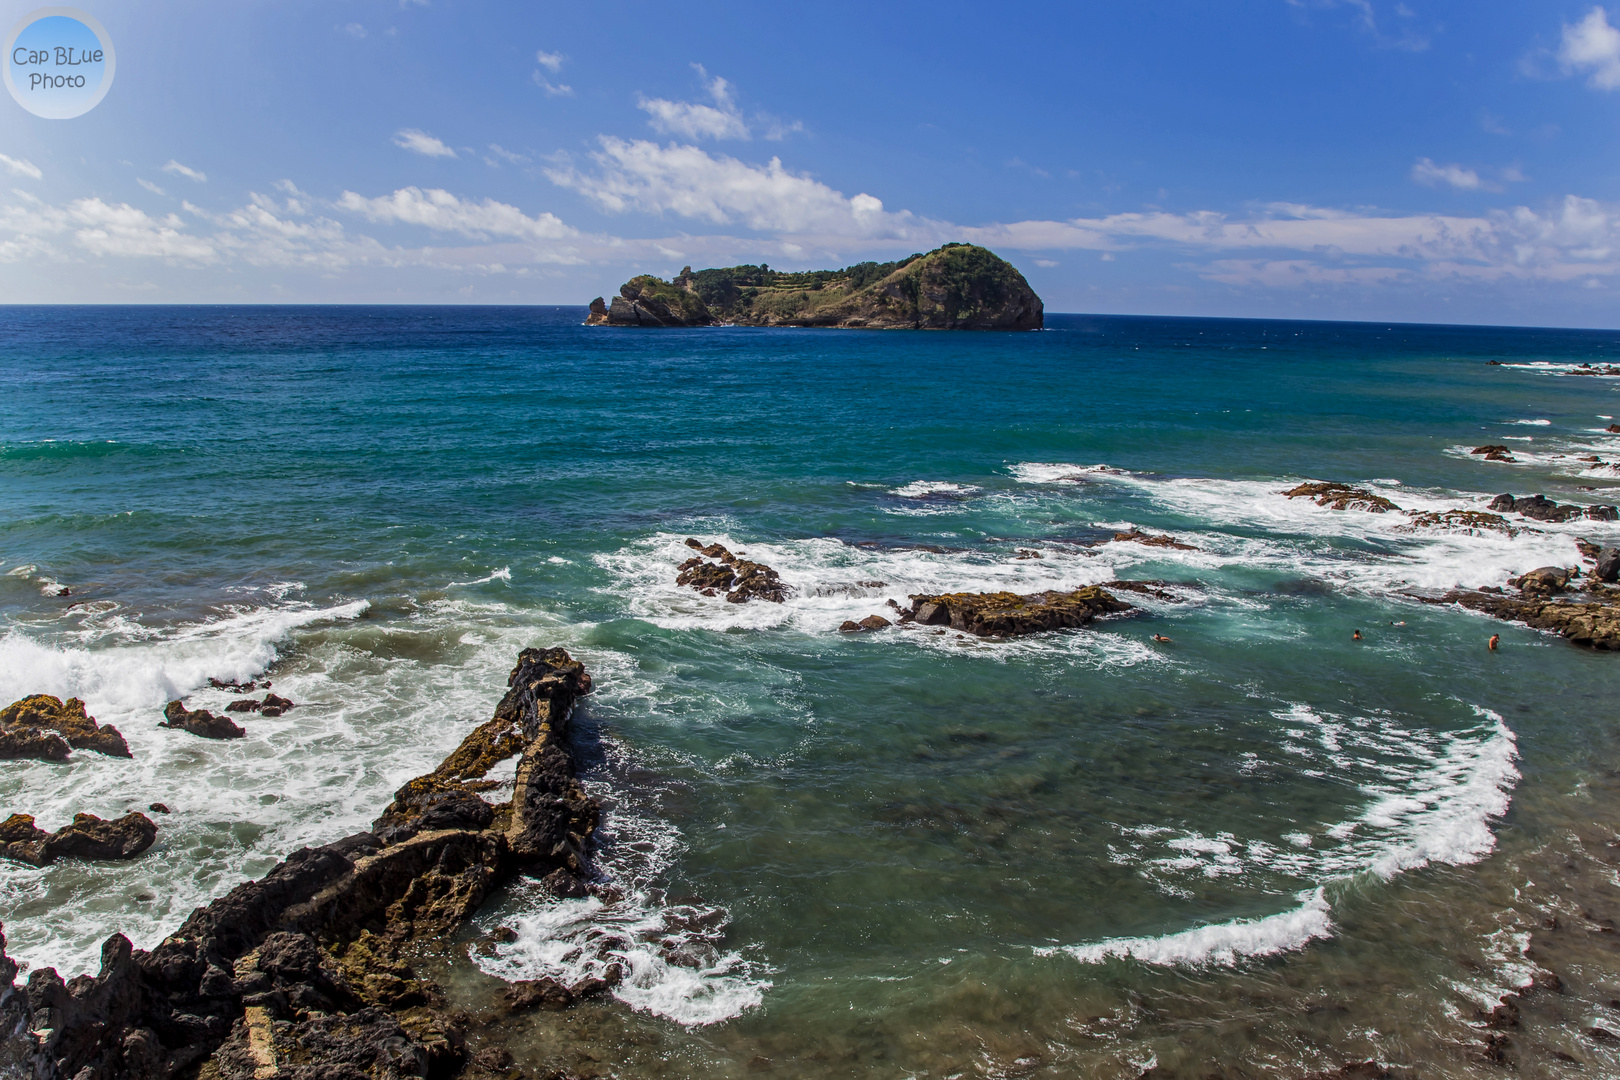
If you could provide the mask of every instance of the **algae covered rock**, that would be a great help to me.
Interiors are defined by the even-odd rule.
[[[9,758],[25,757],[53,761],[67,760],[67,748],[92,750],[111,756],[128,758],[132,756],[124,737],[112,725],[99,725],[87,715],[84,700],[72,697],[65,702],[51,695],[37,694],[21,699],[0,711],[0,757]]]
[[[594,304],[589,322],[618,326],[671,327],[710,326],[718,321],[697,294],[649,275],[641,275],[625,283],[602,319],[598,319]]]
[[[1050,630],[1083,627],[1102,615],[1131,610],[1133,606],[1118,599],[1100,586],[1088,586],[1071,592],[1056,591],[1022,595],[1009,592],[913,595],[913,621],[925,625],[947,625],[954,629],[980,636],[1010,637]]]

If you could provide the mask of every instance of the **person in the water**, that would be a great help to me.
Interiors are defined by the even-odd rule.
[[[1361,631],[1358,629],[1353,632],[1353,640],[1362,640],[1362,636]]]
[[[1169,637],[1157,633],[1153,635],[1153,641],[1161,643],[1168,643],[1172,641]]]
[[[1497,652],[1500,638],[1500,634],[1493,634],[1488,641],[1488,650]]]

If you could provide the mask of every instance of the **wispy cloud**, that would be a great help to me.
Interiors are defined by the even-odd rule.
[[[361,24],[357,22],[350,22],[350,23],[336,27],[339,32],[345,33],[354,38],[359,39],[364,39],[367,35],[366,28]]]
[[[1411,169],[1411,177],[1414,181],[1429,186],[1439,186],[1444,185],[1463,190],[1480,190],[1494,187],[1481,179],[1477,171],[1456,164],[1438,165],[1432,160],[1425,157],[1418,160]]]
[[[542,74],[542,68],[553,77],[558,76],[567,57],[560,53],[540,50],[536,54],[536,62],[539,66],[532,72],[532,78],[535,84],[545,91],[548,96],[574,96],[574,91],[571,85],[551,82],[547,76]]]
[[[166,194],[165,190],[157,184],[143,178],[137,178],[137,183],[146,190],[154,194],[162,196]]]
[[[457,158],[456,151],[437,138],[418,129],[401,129],[394,134],[393,141],[396,146],[427,157],[440,157]]]
[[[199,183],[206,182],[207,178],[205,173],[182,164],[172,158],[161,170],[176,175],[185,177]]]
[[[530,160],[527,156],[510,151],[492,142],[489,146],[490,153],[485,158],[486,163],[496,168],[502,162],[519,165],[528,163]]]
[[[384,196],[368,198],[346,190],[334,205],[339,209],[360,215],[374,222],[423,226],[436,231],[451,232],[478,239],[495,237],[537,241],[575,237],[579,233],[548,212],[530,218],[515,206],[486,198],[482,201],[464,200],[445,190],[405,187]]]
[[[1620,88],[1620,31],[1611,25],[1603,7],[1593,7],[1583,19],[1573,25],[1567,24],[1562,27],[1562,40],[1557,55],[1561,67],[1567,73],[1587,73],[1590,87],[1605,90]]]
[[[1380,47],[1412,52],[1420,52],[1428,49],[1431,43],[1430,38],[1415,26],[1417,13],[1404,3],[1395,3],[1391,10],[1393,20],[1381,20],[1372,0],[1287,0],[1288,5],[1302,12],[1314,9],[1343,9],[1351,13],[1354,23]]]
[[[886,212],[881,200],[863,192],[850,198],[809,176],[789,171],[776,156],[764,165],[750,164],[725,155],[712,155],[699,147],[601,136],[600,150],[590,155],[596,169],[584,172],[567,163],[545,170],[547,177],[559,186],[580,192],[608,212],[670,213],[720,224],[741,223],[752,229],[795,233],[822,233],[868,238],[881,235],[901,239],[921,234],[923,222],[907,212]]]
[[[693,68],[697,71],[713,104],[696,103],[638,96],[638,107],[649,115],[649,125],[663,134],[694,139],[710,138],[748,140],[751,132],[736,102],[731,83],[719,76],[709,77],[702,65],[694,63]]]
[[[42,180],[43,172],[28,159],[14,158],[0,153],[0,162],[12,175],[25,176],[35,180]]]

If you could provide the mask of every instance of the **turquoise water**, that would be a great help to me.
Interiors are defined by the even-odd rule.
[[[1577,559],[1574,538],[1620,543],[1620,525],[1591,521],[1482,534],[1417,527],[1406,513],[1335,512],[1280,494],[1305,478],[1369,485],[1407,510],[1479,508],[1500,490],[1592,503],[1619,499],[1615,454],[1616,382],[1563,375],[1569,364],[1614,361],[1620,336],[1599,332],[1053,316],[1041,334],[926,334],[730,329],[640,332],[581,327],[582,309],[312,308],[1,308],[0,697],[76,694],[128,736],[135,759],[4,764],[1,810],[35,813],[44,826],[166,802],[158,846],[133,864],[0,867],[0,915],[14,956],[86,971],[113,929],[151,946],[198,904],[291,851],[365,827],[401,782],[430,768],[492,709],[519,647],[561,644],[588,662],[599,688],[580,717],[591,786],[608,804],[599,869],[626,891],[623,902],[553,901],[520,885],[483,912],[444,977],[476,1012],[502,977],[576,976],[620,959],[634,972],[613,1001],[508,1029],[536,1064],[630,1075],[742,1075],[770,1063],[809,1076],[1296,1074],[1372,1057],[1434,1075],[1487,1075],[1474,1013],[1568,953],[1558,1007],[1530,1005],[1513,1052],[1523,1072],[1562,1068],[1554,1052],[1620,1069],[1620,1055],[1591,1035],[1620,991],[1620,967],[1596,946],[1530,940],[1544,918],[1597,926],[1613,894],[1603,830],[1620,821],[1613,715],[1620,659],[1411,598]],[[1173,600],[1129,596],[1138,612],[1082,630],[995,643],[913,628],[847,638],[835,629],[921,592],[1069,588],[1121,578],[1165,580]],[[303,706],[225,745],[156,727],[165,700],[217,708],[230,697],[207,680],[265,677]],[[731,605],[673,585],[691,535],[774,566],[794,591],[787,603]],[[1192,552],[1105,541],[1132,525],[1194,545]],[[1519,464],[1486,463],[1468,449],[1509,444]]]

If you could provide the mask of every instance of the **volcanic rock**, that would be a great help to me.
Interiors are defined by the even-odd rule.
[[[1025,595],[1008,592],[986,593],[965,593],[912,596],[914,622],[925,625],[948,625],[957,630],[981,636],[1019,636],[1042,631],[1085,626],[1101,615],[1130,610],[1131,605],[1119,600],[1101,587],[1089,586],[1070,592],[1047,592]]]
[[[1509,452],[1509,448],[1505,445],[1486,445],[1473,448],[1470,452],[1473,455],[1488,455],[1494,453],[1498,453],[1505,454]]]
[[[1413,513],[1409,525],[1396,527],[1401,531],[1412,531],[1419,528],[1431,528],[1460,531],[1476,534],[1481,530],[1500,532],[1510,536],[1518,535],[1523,530],[1514,527],[1498,514],[1469,510],[1455,509],[1443,511],[1429,511]]]
[[[180,700],[168,702],[164,711],[165,721],[158,726],[189,731],[204,738],[218,739],[232,739],[245,737],[246,731],[227,718],[201,709],[188,711]]]
[[[37,694],[18,701],[0,711],[0,758],[35,757],[41,760],[65,761],[67,754],[56,744],[63,740],[68,748],[93,750],[108,755],[128,758],[132,756],[124,737],[112,725],[99,725],[86,713],[84,700],[72,697],[65,702],[51,695]],[[56,732],[62,737],[59,741],[46,736],[45,732]]]
[[[709,326],[718,322],[697,294],[670,284],[650,275],[640,275],[625,283],[606,312],[605,324],[615,326],[674,327]],[[597,315],[593,304],[592,317]]]
[[[1535,569],[1517,578],[1510,579],[1508,584],[1529,595],[1551,596],[1563,592],[1567,588],[1571,575],[1570,570],[1559,567],[1548,566]]]
[[[453,1076],[465,1063],[464,1022],[443,1012],[443,993],[415,976],[401,951],[413,939],[440,940],[513,872],[581,878],[600,808],[579,786],[567,735],[574,702],[592,688],[588,674],[564,649],[522,651],[492,720],[474,730],[436,771],[401,787],[373,831],[293,853],[260,880],[247,882],[200,909],[151,952],[134,950],[121,934],[106,940],[100,975],[65,982],[49,967],[34,970],[23,993],[0,944],[0,1063],[22,1076],[140,1080],[204,1074],[234,1080]],[[45,834],[23,815],[0,824],[5,853],[110,857],[155,827],[140,814],[108,823],[82,817],[57,834]],[[478,778],[513,753],[521,755],[513,798],[497,808],[477,795],[495,786]]]
[[[1620,580],[1620,548],[1608,547],[1603,549],[1597,554],[1594,575],[1598,581],[1606,583],[1613,583]]]
[[[1516,596],[1482,590],[1460,590],[1449,592],[1431,603],[1452,603],[1508,621],[1520,622],[1533,628],[1555,632],[1575,643],[1605,650],[1620,650],[1620,591],[1599,586],[1589,590],[1587,598],[1553,598],[1532,592]]]
[[[1382,513],[1401,509],[1396,504],[1367,490],[1336,482],[1307,482],[1283,493],[1289,499],[1304,497],[1310,499],[1320,506],[1336,510],[1359,510],[1374,513]]]
[[[788,591],[775,570],[763,564],[748,560],[732,553],[718,542],[706,545],[694,538],[689,538],[684,542],[700,554],[681,563],[676,580],[677,585],[691,587],[707,596],[724,590],[726,601],[733,603],[744,603],[751,599],[760,599],[778,603],[784,602]],[[719,560],[711,563],[703,561],[703,557]]]
[[[608,323],[608,310],[603,297],[597,297],[590,302],[589,313],[586,321],[586,325],[602,325]]]
[[[121,860],[132,858],[149,848],[156,838],[158,826],[143,814],[133,812],[119,819],[105,820],[89,814],[76,814],[72,823],[54,833],[47,833],[37,827],[31,814],[14,814],[0,824],[0,856],[36,866],[48,865],[61,858]]]
[[[1146,533],[1134,528],[1128,531],[1115,533],[1112,538],[1112,542],[1135,542],[1151,547],[1158,547],[1182,550],[1199,550],[1192,545],[1182,543],[1168,535],[1155,535]]]

